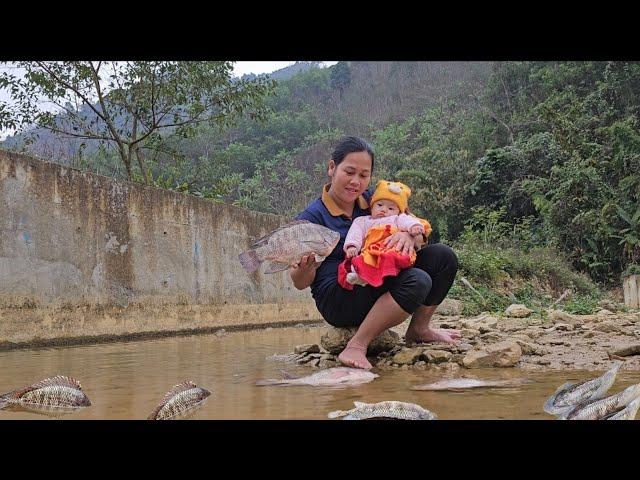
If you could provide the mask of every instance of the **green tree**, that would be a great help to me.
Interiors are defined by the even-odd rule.
[[[0,128],[14,128],[20,131],[34,127],[43,128],[64,136],[98,141],[114,146],[126,169],[128,179],[132,180],[132,165],[134,158],[147,185],[151,180],[143,152],[167,149],[162,131],[185,138],[194,136],[199,123],[226,127],[244,113],[253,118],[262,118],[265,113],[263,98],[274,89],[274,82],[261,77],[252,81],[231,79],[233,62],[181,62],[161,61],[107,62],[97,61],[45,62],[18,62],[16,66],[26,71],[24,78],[4,71],[0,76],[0,88],[8,89],[13,102],[0,102]],[[53,103],[61,113],[57,115],[40,107],[43,102]]]

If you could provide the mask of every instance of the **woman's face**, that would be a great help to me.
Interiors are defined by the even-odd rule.
[[[346,155],[340,164],[336,166],[334,160],[329,161],[328,173],[331,178],[331,190],[333,195],[342,202],[346,204],[352,204],[365,191],[369,184],[371,179],[372,160],[370,155],[366,151],[350,153]]]

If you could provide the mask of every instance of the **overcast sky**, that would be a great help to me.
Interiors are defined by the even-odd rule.
[[[265,73],[270,73],[296,63],[295,61],[237,61],[234,66],[234,76],[241,76],[250,73],[258,74]],[[6,91],[0,90],[0,101],[6,101],[10,98]],[[5,139],[7,135],[14,133],[6,130],[5,130],[0,130],[0,140]],[[322,62],[325,66],[329,66],[338,63],[333,61]],[[5,70],[7,67],[0,63],[0,70]]]

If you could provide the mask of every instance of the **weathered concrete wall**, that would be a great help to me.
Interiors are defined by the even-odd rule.
[[[300,292],[291,285],[286,272],[270,275],[245,273],[237,259],[238,253],[248,248],[252,241],[282,224],[285,219],[164,190],[123,182],[45,162],[21,155],[0,151],[0,343],[10,344],[51,339],[191,330],[320,319],[308,291]]]

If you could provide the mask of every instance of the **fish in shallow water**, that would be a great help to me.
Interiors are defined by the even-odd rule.
[[[204,388],[199,387],[191,381],[186,381],[173,387],[165,395],[152,413],[148,416],[147,420],[168,420],[183,419],[191,417],[198,410],[203,406],[206,400],[212,393]]]
[[[312,223],[305,220],[298,220],[283,226],[273,231],[256,241],[249,250],[240,254],[239,259],[244,269],[250,273],[258,269],[263,262],[269,261],[264,273],[274,273],[288,269],[291,265],[297,263],[306,254],[314,252],[316,262],[321,262],[331,253],[338,243],[340,238],[339,233],[323,226]]]
[[[627,406],[612,414],[604,418],[604,420],[634,420],[636,416],[637,412],[640,407],[640,397],[632,401]]]
[[[59,416],[77,411],[92,404],[84,392],[79,381],[67,376],[58,375],[40,381],[29,386],[0,395],[0,410],[26,411],[51,416]]]
[[[416,404],[397,401],[385,401],[371,404],[356,401],[354,404],[355,408],[345,411],[338,410],[329,413],[327,418],[337,418],[341,417],[345,420],[386,419],[413,420],[433,420],[437,419],[436,414]]]
[[[378,375],[362,369],[346,367],[335,367],[319,371],[309,376],[301,377],[294,377],[283,371],[284,378],[280,379],[269,379],[256,381],[256,385],[262,386],[271,385],[298,385],[321,386],[347,386],[363,384],[373,381]]]
[[[635,384],[616,394],[601,399],[588,401],[577,405],[573,408],[562,413],[558,418],[561,420],[601,420],[613,414],[619,413],[630,403],[640,396],[640,384]]]
[[[516,387],[528,383],[532,383],[532,381],[524,379],[506,380],[480,380],[468,378],[459,378],[457,379],[453,379],[443,380],[427,384],[412,386],[410,390],[435,391],[446,391],[444,390],[457,391],[475,388],[480,388],[484,387],[489,388],[499,388]]]
[[[578,404],[602,398],[604,395],[614,383],[617,373],[623,362],[621,361],[616,361],[612,368],[599,377],[578,383],[568,382],[559,387],[556,391],[544,404],[544,411],[553,415],[559,415],[565,413]]]

